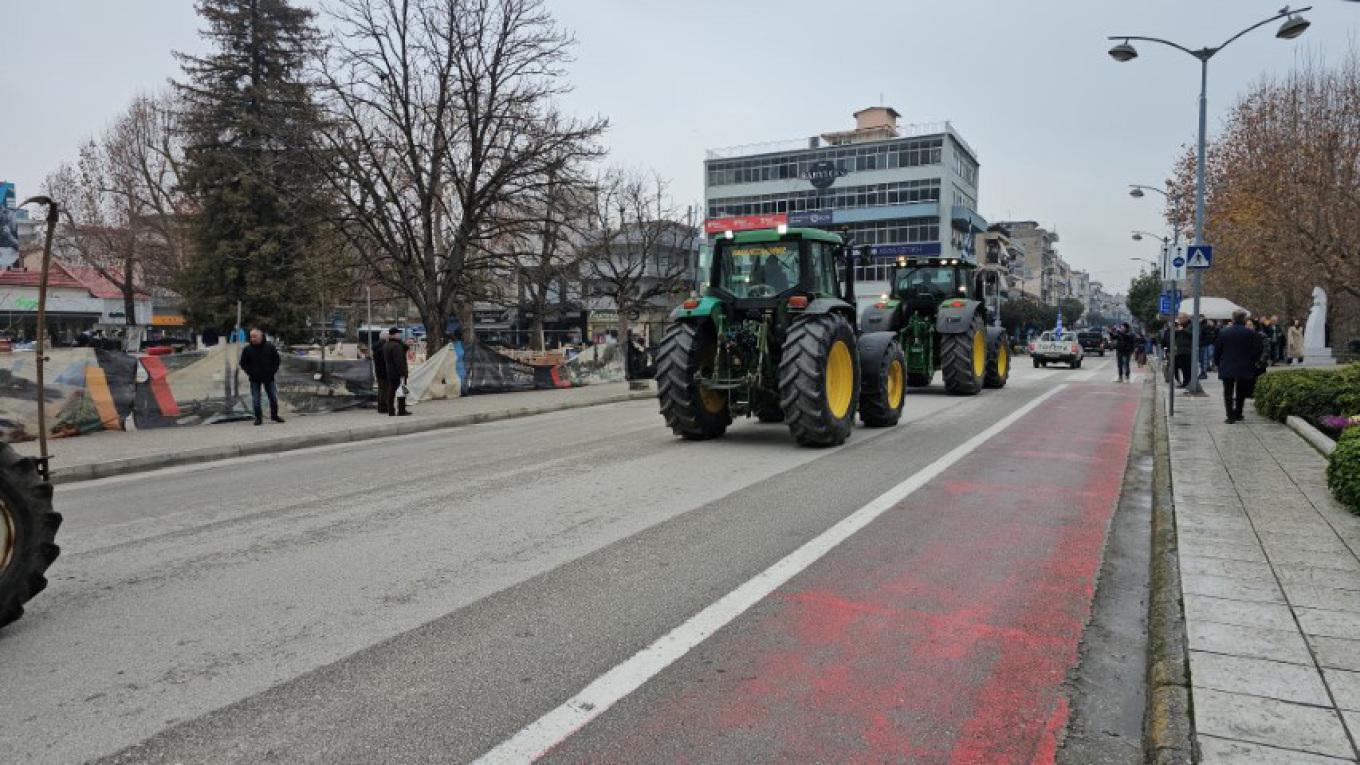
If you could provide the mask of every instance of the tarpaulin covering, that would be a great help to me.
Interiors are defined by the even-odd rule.
[[[241,344],[222,344],[203,352],[141,357],[114,350],[84,348],[48,350],[46,396],[50,436],[72,436],[102,430],[140,429],[202,423],[225,413],[248,411],[250,403],[248,381],[237,368]],[[371,400],[369,360],[325,360],[284,355],[276,380],[284,412],[317,413],[354,407]],[[0,439],[11,442],[37,438],[36,367],[33,353],[0,354]]]
[[[560,376],[576,386],[621,382],[625,380],[625,373],[622,354],[617,344],[593,346],[560,366]]]
[[[496,393],[501,392],[572,387],[572,383],[560,374],[561,367],[531,365],[520,362],[485,346],[475,345],[471,356],[464,390],[470,394]]]
[[[424,362],[409,371],[407,383],[410,394],[407,402],[411,404],[426,400],[434,400],[458,397],[462,394],[462,343],[453,343],[445,346]]]

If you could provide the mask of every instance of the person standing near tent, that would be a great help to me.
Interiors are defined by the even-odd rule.
[[[249,334],[249,342],[242,352],[238,363],[241,370],[246,373],[249,380],[254,414],[254,425],[258,426],[262,424],[262,388],[267,395],[269,401],[272,421],[279,423],[285,422],[279,415],[279,405],[275,377],[281,365],[281,357],[275,346],[264,339],[263,333],[258,329],[252,329]]]
[[[397,396],[398,389],[403,383],[408,375],[407,349],[400,336],[402,332],[397,328],[391,328],[389,332],[388,340],[384,343],[382,350],[384,369],[388,387],[386,392],[387,412],[388,416],[409,416],[410,412],[406,409],[406,398]]]
[[[378,386],[377,412],[381,415],[389,412],[391,395],[386,373],[385,355],[384,351],[385,341],[379,338],[375,338],[372,345],[371,354],[374,376]]]

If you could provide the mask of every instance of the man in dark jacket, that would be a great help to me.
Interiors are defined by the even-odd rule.
[[[1112,332],[1112,340],[1116,354],[1117,370],[1117,382],[1128,382],[1130,375],[1130,360],[1137,342],[1129,322],[1125,322]]]
[[[261,388],[267,393],[271,411],[271,420],[280,423],[285,422],[278,414],[279,405],[275,377],[281,365],[281,358],[277,349],[270,343],[265,340],[261,331],[253,328],[249,335],[249,343],[242,352],[239,362],[239,367],[249,378],[254,414],[254,425],[258,426],[262,424]]]
[[[372,344],[371,353],[374,375],[379,388],[377,406],[378,414],[388,414],[391,395],[386,374],[385,355],[383,351],[386,342],[377,336]]]
[[[408,375],[407,350],[405,344],[400,337],[400,330],[392,327],[389,331],[389,337],[382,349],[386,378],[388,382],[387,403],[389,416],[407,416],[411,413],[406,410],[405,398],[396,396],[398,389]]]
[[[1233,325],[1220,331],[1215,348],[1215,361],[1219,371],[1219,376],[1224,384],[1224,400],[1228,423],[1232,424],[1241,421],[1245,399],[1252,394],[1258,371],[1258,363],[1266,349],[1261,335],[1246,326],[1246,312],[1240,310],[1233,313]]]

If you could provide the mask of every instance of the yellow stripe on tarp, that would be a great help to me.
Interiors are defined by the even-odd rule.
[[[88,364],[86,368],[86,393],[93,401],[104,428],[108,430],[122,430],[121,421],[110,391],[104,371],[96,364]]]

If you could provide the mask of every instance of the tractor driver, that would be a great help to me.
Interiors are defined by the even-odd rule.
[[[764,284],[769,286],[776,294],[789,289],[790,283],[784,267],[775,254],[771,252],[767,256],[766,260],[762,268],[758,271]]]

